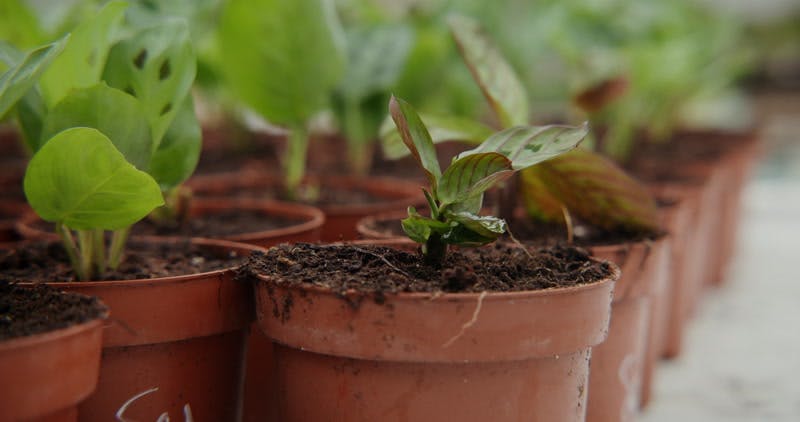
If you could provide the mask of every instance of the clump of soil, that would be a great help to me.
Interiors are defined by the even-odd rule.
[[[96,298],[73,293],[64,293],[43,284],[24,286],[0,280],[0,341],[17,337],[22,337],[51,331],[79,324],[104,316],[108,310]]]
[[[340,293],[353,289],[360,292],[377,294],[407,292],[475,292],[488,291],[503,292],[536,290],[577,285],[596,282],[610,275],[612,271],[608,263],[593,261],[584,249],[558,246],[539,250],[526,250],[522,246],[506,242],[497,242],[486,247],[466,249],[451,249],[440,269],[425,264],[418,253],[377,246],[293,244],[274,247],[265,253],[254,253],[242,270],[246,275],[265,274],[277,284],[293,285],[306,284],[329,288]]]
[[[246,261],[244,257],[234,252],[219,254],[187,242],[165,243],[151,243],[130,241],[124,259],[117,270],[102,275],[101,280],[122,280],[143,279],[200,273],[234,267]],[[63,245],[55,242],[25,244],[12,250],[0,250],[0,281],[31,281],[64,282],[76,281]]]

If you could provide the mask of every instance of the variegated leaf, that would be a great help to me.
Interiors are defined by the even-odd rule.
[[[435,150],[430,134],[418,115],[411,105],[399,98],[392,96],[389,105],[390,113],[400,134],[405,145],[414,156],[425,172],[434,191],[434,196],[436,196],[436,188],[440,178],[442,176]]]
[[[646,188],[619,168],[610,160],[596,153],[581,149],[577,149],[540,165],[537,170],[542,182],[554,197],[561,201],[573,215],[593,226],[609,230],[619,230],[629,232],[654,232],[659,229],[657,209],[654,199]]]
[[[438,189],[438,197],[443,207],[450,204],[461,202],[473,197],[480,195],[495,184],[511,176],[513,172],[511,161],[501,154],[494,152],[474,154],[456,160],[450,165],[442,176]]]
[[[558,125],[540,126],[517,126],[496,133],[489,138],[476,148],[460,153],[456,159],[460,159],[470,155],[493,152],[503,155],[511,161],[513,169],[517,170],[526,168],[564,153],[576,147],[585,137],[589,131],[588,122],[579,127]]]

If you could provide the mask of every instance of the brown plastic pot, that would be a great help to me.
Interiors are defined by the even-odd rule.
[[[82,421],[114,421],[116,412],[141,393],[158,389],[128,404],[124,414],[128,420],[155,421],[165,411],[172,420],[182,420],[185,405],[189,405],[195,421],[239,420],[241,409],[242,375],[246,329],[252,318],[252,292],[248,285],[233,280],[233,272],[229,269],[190,275],[139,280],[55,283],[49,284],[62,290],[97,296],[107,304],[113,316],[104,329],[102,360],[97,390],[78,407]],[[248,254],[257,248],[249,245],[206,239],[193,239],[192,243],[223,253]]]
[[[373,178],[367,179],[348,176],[325,175],[317,178],[312,176],[306,178],[310,184],[319,184],[319,190],[349,190],[361,192],[377,199],[372,203],[334,204],[315,204],[325,215],[325,222],[322,228],[321,241],[345,241],[357,238],[356,223],[365,216],[393,211],[405,210],[409,205],[422,206],[425,202],[419,184],[391,178]],[[224,196],[236,195],[254,197],[261,197],[273,195],[280,190],[280,178],[270,173],[248,171],[195,177],[187,183],[198,196]]]
[[[78,420],[78,404],[89,396],[95,389],[98,377],[102,340],[103,320],[97,319],[85,323],[36,335],[0,342],[0,373],[2,377],[0,384],[0,421],[74,422]]]
[[[593,284],[569,288],[513,293],[458,294],[426,294],[412,293],[389,295],[380,303],[353,291],[338,295],[328,290],[310,286],[288,288],[271,283],[268,274],[262,275],[256,289],[257,314],[260,327],[277,342],[274,350],[279,388],[279,420],[287,422],[321,420],[352,421],[407,420],[514,421],[583,421],[585,414],[588,369],[591,347],[605,340],[613,285],[619,274],[616,270],[614,276]]]
[[[612,302],[612,318],[609,327],[607,340],[593,349],[590,367],[591,373],[586,421],[599,422],[633,420],[639,408],[648,346],[659,333],[653,331],[653,320],[661,318],[659,314],[663,310],[656,307],[666,293],[666,278],[659,272],[664,270],[665,261],[669,258],[669,241],[665,235],[657,240],[587,247],[593,256],[617,264],[621,270],[621,275],[616,285]]]

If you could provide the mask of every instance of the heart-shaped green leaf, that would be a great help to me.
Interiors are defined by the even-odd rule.
[[[584,123],[581,127],[556,125],[542,126],[517,126],[496,133],[477,147],[459,154],[456,159],[460,159],[475,154],[495,152],[507,157],[511,162],[514,170],[526,168],[564,153],[576,147],[585,137],[589,132],[588,124]]]
[[[187,95],[177,113],[158,148],[152,158],[149,174],[154,177],[164,191],[171,189],[186,180],[194,171],[198,162],[202,143],[202,135],[200,126],[194,111],[194,106],[191,95]]]
[[[68,36],[58,41],[36,49],[27,54],[22,61],[6,71],[0,78],[0,118],[2,118],[10,108],[32,88],[40,76],[51,62],[63,51],[69,37]]]
[[[151,211],[164,203],[159,187],[151,177],[130,164],[107,137],[93,128],[72,128],[59,133],[47,142],[30,161],[24,180],[24,190],[29,203],[42,219],[52,222],[59,222],[71,228],[81,230],[98,229],[115,230],[127,227],[144,217]]]
[[[102,83],[93,86],[74,90],[60,102],[55,105],[46,116],[43,124],[40,143],[37,149],[58,133],[66,129],[76,127],[88,127],[97,129],[112,141],[115,146],[131,164],[142,170],[147,171],[150,165],[152,140],[145,112],[140,102],[130,95],[117,89],[110,87]]]
[[[506,61],[503,56],[482,30],[477,22],[465,17],[453,17],[449,22],[451,30],[457,45],[464,60],[489,103],[499,118],[501,126],[505,128],[517,125],[524,125],[528,123],[528,100],[526,96],[526,91],[513,69]]]
[[[220,53],[222,71],[234,93],[257,112],[272,123],[294,127],[305,126],[308,119],[326,106],[331,92],[342,76],[344,65],[344,38],[330,0],[231,0],[226,3],[220,22]]]
[[[627,232],[652,233],[659,230],[657,209],[654,199],[646,188],[623,171],[610,160],[596,153],[582,149],[577,149],[537,166],[537,175],[553,196],[563,203],[571,213],[587,223],[600,228]]]
[[[433,142],[427,129],[416,112],[410,104],[399,98],[392,96],[389,105],[389,110],[392,117],[404,143],[409,150],[426,173],[431,186],[434,190],[433,195],[437,195],[436,190],[439,180],[442,176]]]
[[[45,103],[48,107],[52,107],[67,95],[71,90],[90,86],[99,82],[105,65],[109,49],[115,40],[118,25],[122,20],[127,4],[119,1],[113,1],[108,3],[94,16],[85,20],[73,30],[63,52],[57,57],[43,74],[41,78],[40,86]]]
[[[472,144],[478,144],[490,136],[495,132],[489,127],[472,119],[455,116],[443,116],[423,113],[419,116],[427,128],[434,144],[449,141],[457,141]],[[386,119],[380,130],[380,137],[383,154],[386,158],[392,160],[404,157],[409,154],[409,150],[405,145],[396,127],[390,119]]]
[[[196,74],[196,61],[187,26],[183,19],[167,19],[152,27],[144,29],[114,45],[110,52],[103,76],[109,85],[133,95],[143,104],[152,131],[153,151],[157,149],[164,134],[167,130],[189,92]]]
[[[442,176],[438,186],[438,197],[443,207],[447,205],[457,203],[482,194],[488,189],[497,183],[513,175],[512,163],[504,155],[494,152],[467,155],[457,159],[450,165]]]

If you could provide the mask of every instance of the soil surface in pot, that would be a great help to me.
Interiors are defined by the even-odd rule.
[[[604,230],[582,224],[574,224],[573,229],[573,235],[572,244],[585,247],[622,244],[654,239],[660,237],[664,233],[647,233],[618,230]],[[564,244],[568,243],[567,227],[563,224],[541,223],[525,218],[516,220],[511,224],[511,229],[515,237],[520,240],[542,246]]]
[[[245,261],[244,257],[232,252],[224,256],[186,242],[154,243],[129,241],[125,257],[117,270],[108,272],[103,275],[102,280],[129,280],[194,274],[234,267]],[[37,242],[24,244],[14,249],[0,251],[0,281],[37,281],[60,282],[76,281],[63,246],[57,242]]]
[[[100,317],[105,314],[107,310],[96,298],[72,293],[64,293],[45,285],[22,286],[4,281],[0,281],[0,341],[12,338],[33,335],[64,328],[86,322]]]
[[[612,273],[608,263],[593,261],[585,250],[571,247],[556,247],[544,249],[526,249],[520,245],[507,242],[497,242],[481,248],[451,248],[441,268],[425,265],[418,253],[371,245],[317,245],[309,244],[279,245],[264,253],[254,253],[241,272],[248,274],[267,274],[275,283],[288,285],[311,284],[342,293],[349,290],[375,294],[377,300],[383,293],[414,292],[475,292],[490,291],[499,292],[536,290],[585,284],[600,280]]]
[[[254,210],[237,209],[219,213],[200,215],[192,217],[182,224],[159,224],[149,219],[145,219],[135,224],[132,228],[133,235],[154,235],[215,237],[242,234],[284,228],[303,222],[303,220],[286,218],[267,214]]]

